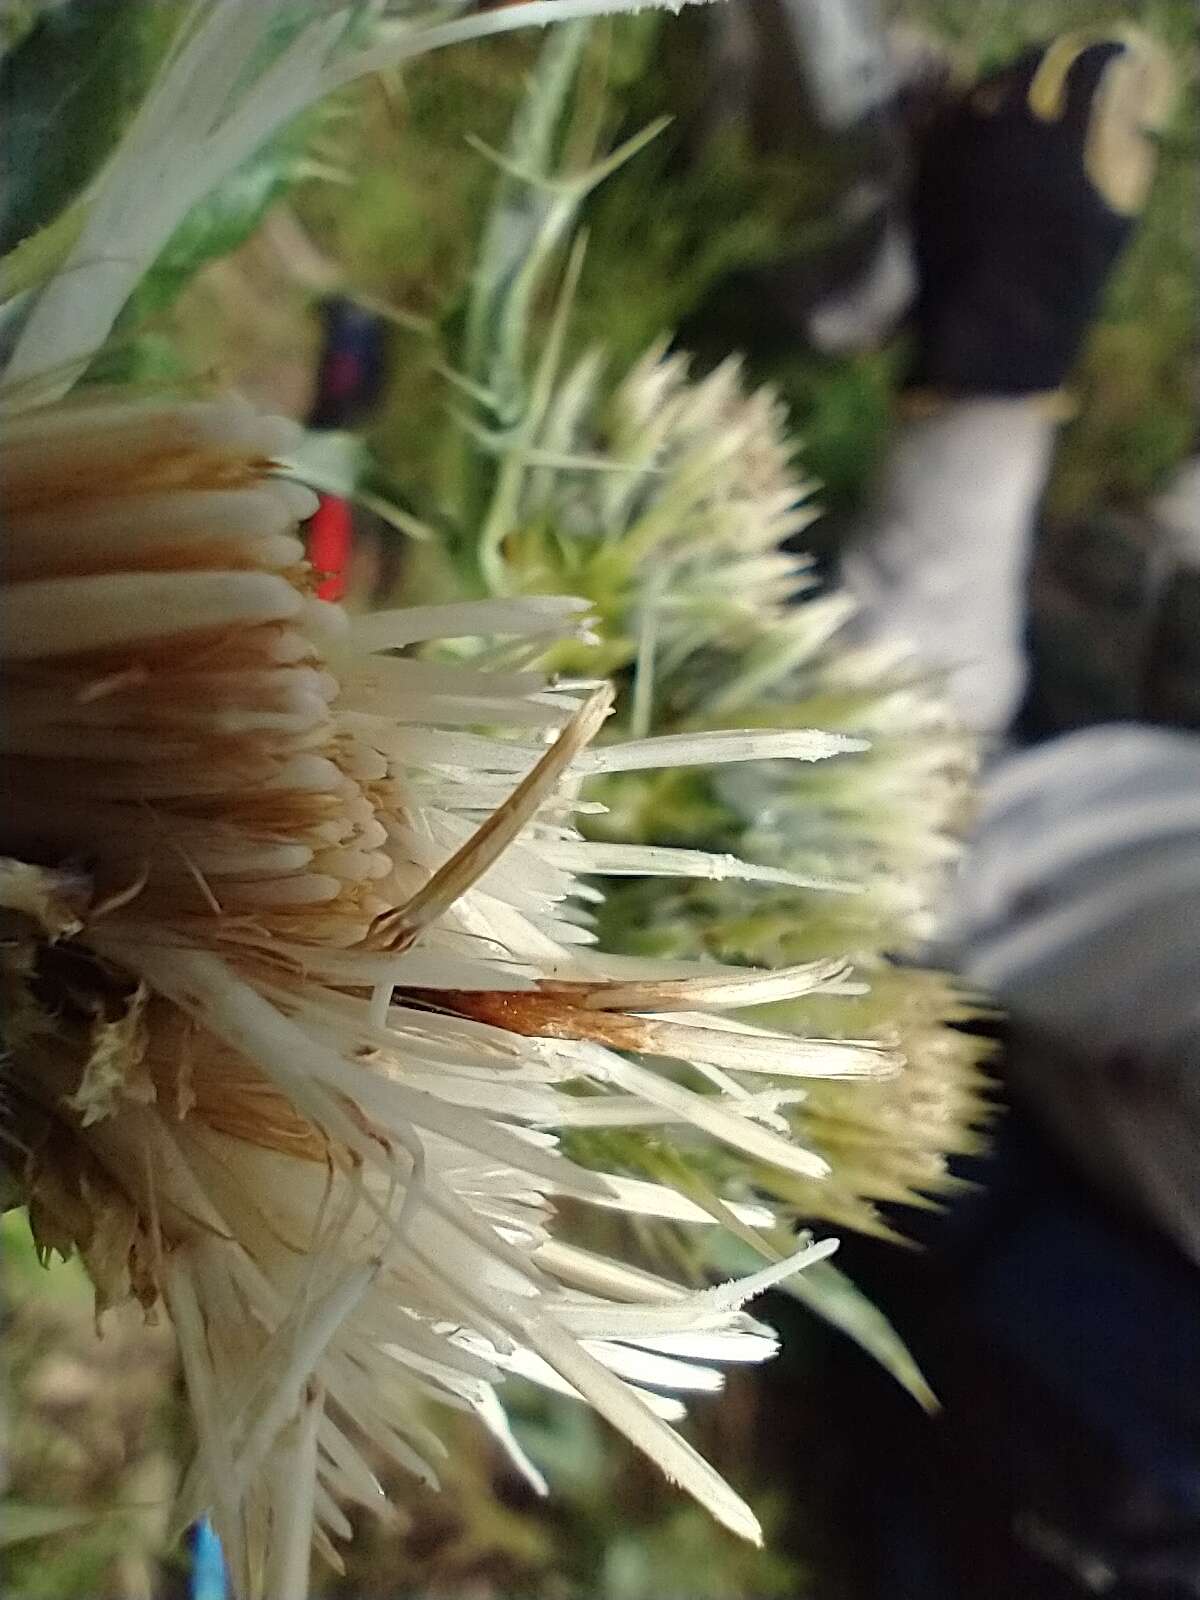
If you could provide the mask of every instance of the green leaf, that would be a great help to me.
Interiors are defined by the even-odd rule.
[[[528,343],[533,312],[547,275],[575,221],[582,195],[556,193],[552,180],[562,157],[560,136],[588,36],[588,24],[575,23],[553,31],[546,40],[511,129],[461,320],[461,347],[455,359],[467,380],[490,397],[490,404],[476,408],[478,421],[508,429],[520,422],[526,401]],[[482,523],[498,471],[493,460],[473,446],[468,432],[462,433],[456,498],[464,527]],[[470,550],[468,563],[478,557]]]
[[[805,1306],[826,1322],[848,1336],[873,1358],[929,1413],[938,1410],[937,1399],[898,1333],[881,1311],[848,1277],[830,1262],[820,1262],[780,1284],[779,1289]]]
[[[905,1389],[927,1413],[937,1411],[939,1402],[898,1333],[877,1306],[846,1275],[829,1261],[820,1261],[777,1284],[776,1292],[787,1294],[828,1324],[852,1339]],[[706,1238],[705,1258],[709,1269],[732,1276],[745,1275],[763,1265],[763,1253],[750,1250],[745,1243],[726,1233]],[[770,1241],[783,1249],[794,1248],[794,1240],[780,1240],[777,1235]]]
[[[79,194],[109,154],[141,94],[179,11],[171,5],[146,5],[143,0],[71,0],[44,11],[18,45],[0,61],[0,173],[0,252],[7,252],[52,221]]]
[[[0,259],[0,301],[6,301],[44,281],[54,273],[73,247],[81,230],[85,214],[83,204],[76,202],[63,211],[50,223],[24,239]]]
[[[310,113],[265,146],[186,216],[137,290],[126,318],[141,318],[167,308],[201,267],[236,251],[254,233],[270,206],[311,170],[304,154],[316,122]]]

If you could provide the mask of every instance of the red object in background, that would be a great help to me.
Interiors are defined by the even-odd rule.
[[[322,496],[319,506],[310,523],[308,546],[309,559],[319,578],[317,593],[320,598],[333,601],[341,599],[345,592],[347,572],[352,544],[352,523],[350,506],[347,501],[333,496]]]
[[[384,326],[378,315],[344,297],[331,296],[318,307],[324,331],[314,397],[306,425],[317,433],[351,428],[369,414],[379,398],[386,376]],[[322,496],[308,533],[308,556],[318,581],[317,594],[325,600],[339,600],[346,592],[356,533],[349,502],[337,496]]]

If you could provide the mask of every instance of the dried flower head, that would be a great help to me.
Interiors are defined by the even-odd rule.
[[[851,746],[838,735],[733,733],[587,749],[610,707],[607,690],[393,653],[441,636],[524,636],[531,651],[579,623],[579,603],[534,598],[347,617],[315,597],[296,528],[313,501],[274,470],[291,429],[230,399],[139,402],[87,395],[13,420],[0,447],[8,526],[3,605],[5,795],[0,884],[6,1005],[2,1124],[39,1246],[81,1254],[102,1307],[136,1295],[148,1309],[165,1301],[178,1334],[201,1447],[182,1510],[211,1506],[243,1590],[298,1594],[314,1519],[321,1544],[348,1530],[341,1502],[380,1499],[357,1442],[366,1437],[430,1480],[439,1447],[417,1412],[424,1395],[471,1407],[503,1434],[492,1384],[511,1370],[586,1397],[734,1530],[755,1537],[752,1514],[669,1426],[681,1407],[655,1391],[719,1386],[711,1360],[761,1359],[775,1341],[739,1309],[749,1294],[826,1252],[814,1246],[740,1284],[695,1294],[553,1238],[554,1197],[708,1226],[708,1214],[669,1187],[582,1170],[559,1153],[552,1130],[581,1117],[592,1127],[649,1123],[815,1180],[827,1166],[778,1124],[779,1079],[875,1074],[894,1065],[877,1045],[801,1040],[724,1014],[838,984],[838,962],[770,973],[603,958],[593,947],[577,872],[628,871],[619,849],[583,842],[572,821],[580,775],[665,762],[827,757]],[[669,870],[704,872],[705,861],[676,855]],[[743,1218],[769,1224],[769,1212],[746,1202]]]

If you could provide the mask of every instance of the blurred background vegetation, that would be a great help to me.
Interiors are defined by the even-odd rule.
[[[449,391],[428,337],[429,324],[453,328],[496,171],[465,136],[501,147],[538,41],[518,37],[431,58],[406,77],[370,82],[282,137],[182,229],[127,316],[107,368],[149,380],[190,372],[221,374],[274,405],[305,411],[319,342],[318,297],[334,286],[384,310],[392,327],[388,391],[366,430],[377,474],[419,516],[435,521]],[[768,1533],[766,1554],[739,1547],[670,1491],[583,1410],[517,1389],[512,1397],[521,1439],[556,1484],[553,1501],[537,1504],[473,1436],[455,1453],[444,1497],[392,1482],[404,1507],[395,1525],[363,1525],[344,1580],[329,1579],[329,1594],[632,1600],[663,1594],[729,1600],[785,1595],[835,1600],[852,1593],[836,1503],[840,1443],[821,1384],[829,1336],[781,1304],[793,1354],[771,1377],[733,1381],[721,1403],[697,1408],[704,1448],[754,1505]],[[830,550],[863,502],[887,442],[903,341],[841,360],[816,355],[785,331],[746,325],[727,288],[743,270],[832,247],[832,207],[858,154],[809,134],[762,156],[741,129],[700,136],[702,77],[696,72],[707,17],[632,16],[596,28],[578,118],[582,138],[605,149],[666,111],[672,125],[598,189],[585,210],[589,242],[572,337],[583,347],[601,337],[619,364],[633,359],[663,331],[702,323],[714,348],[749,340],[749,371],[780,386],[827,512],[813,543]],[[5,1219],[4,1387],[9,1397],[0,1559],[12,1600],[182,1594],[180,1565],[166,1556],[163,1506],[183,1451],[169,1341],[163,1330],[120,1321],[96,1341],[88,1290],[73,1265],[39,1266],[22,1223]],[[1065,431],[1045,512],[1048,528],[1145,501],[1196,441],[1198,271],[1194,189],[1200,130],[1194,0],[1105,5],[1095,0],[890,0],[889,15],[942,41],[968,76],[1065,27],[1119,17],[1136,19],[1172,46],[1186,81],[1147,216],[1111,287],[1073,382],[1079,413]],[[10,50],[0,66],[0,245],[6,251],[58,211],[103,156],[163,46],[176,8],[133,0],[81,0],[54,9],[52,31],[38,33],[42,8],[31,0],[0,12]],[[438,583],[427,561],[413,581]]]
[[[776,325],[755,328],[721,290],[741,270],[831,249],[837,240],[832,208],[862,150],[823,139],[800,107],[780,147],[762,155],[744,130],[722,128],[702,140],[696,136],[708,85],[699,63],[710,19],[702,7],[673,18],[649,12],[600,24],[589,69],[598,144],[609,147],[666,113],[673,123],[593,194],[585,213],[590,242],[572,332],[580,347],[602,338],[620,368],[663,332],[705,320],[708,345],[748,349],[750,374],[779,385],[790,406],[806,469],[821,483],[827,522],[813,538],[828,541],[861,504],[888,439],[891,392],[904,349],[900,337],[881,350],[838,360],[817,355]],[[453,321],[496,172],[468,145],[467,134],[499,149],[537,44],[517,37],[435,56],[402,82],[366,82],[311,141],[307,155],[326,170],[293,191],[291,206],[329,258],[347,265],[349,287],[419,320],[393,340],[391,388],[369,434],[380,458],[412,492],[431,491],[446,383],[430,365],[420,320]],[[1135,501],[1159,485],[1192,444],[1196,429],[1197,250],[1194,187],[1200,108],[1195,82],[1196,16],[1190,0],[1148,0],[1124,7],[1090,0],[891,0],[886,12],[943,43],[963,77],[974,76],[1064,27],[1131,18],[1168,43],[1183,69],[1185,89],[1163,148],[1154,194],[1133,245],[1114,279],[1073,381],[1079,413],[1065,432],[1046,510],[1063,520],[1107,500]],[[250,255],[197,289],[196,326],[222,329],[215,347],[199,337],[191,354],[221,363],[230,357],[223,318],[254,284],[277,276],[279,264],[261,238]],[[273,315],[257,300],[239,331],[258,334],[243,367],[249,378],[296,360],[294,308],[275,303]],[[259,341],[276,346],[267,362]]]

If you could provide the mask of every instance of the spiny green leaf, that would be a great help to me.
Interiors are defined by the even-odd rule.
[[[898,1333],[879,1308],[842,1272],[830,1262],[819,1262],[780,1284],[780,1289],[852,1339],[873,1358],[929,1413],[938,1410],[937,1399]]]

